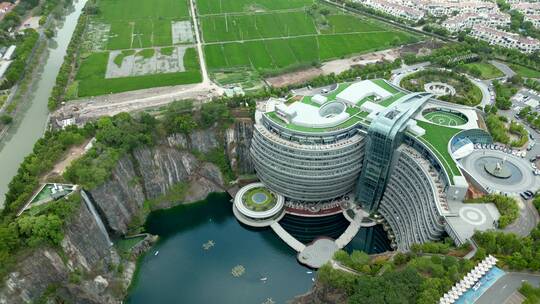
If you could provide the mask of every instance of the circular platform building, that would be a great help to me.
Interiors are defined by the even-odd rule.
[[[283,213],[285,200],[283,196],[275,193],[266,188],[263,183],[253,183],[245,186],[239,190],[234,199],[233,212],[239,221],[249,226],[258,227],[263,227],[268,226],[281,217]]]

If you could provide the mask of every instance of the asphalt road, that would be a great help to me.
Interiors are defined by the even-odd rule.
[[[517,74],[509,67],[509,66],[501,62],[492,60],[493,61],[488,61],[506,75],[504,76],[510,78]]]
[[[486,304],[505,303],[506,300],[511,297],[514,292],[521,286],[522,282],[526,281],[535,286],[540,286],[540,274],[518,273],[508,273],[502,277],[485,292],[474,304]]]
[[[536,227],[540,220],[538,213],[531,200],[525,201],[520,198],[517,198],[521,200],[520,205],[520,214],[517,220],[512,224],[503,229],[505,232],[509,232],[514,233],[521,236],[525,236],[529,235],[532,230]]]

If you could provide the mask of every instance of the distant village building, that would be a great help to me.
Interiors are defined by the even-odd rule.
[[[536,15],[525,15],[524,18],[525,21],[528,21],[532,23],[534,27],[539,28],[540,30],[540,14]]]
[[[503,27],[509,26],[511,22],[511,18],[508,14],[498,13],[463,13],[449,18],[442,23],[442,26],[446,28],[449,32],[455,32],[460,31],[465,29],[469,29],[476,25],[480,25],[492,28]]]
[[[373,0],[366,0],[364,1],[357,1],[363,4],[374,9],[381,11],[387,14],[414,21],[417,21],[424,17],[425,14],[422,10],[415,8],[399,3],[399,1]]]
[[[471,33],[472,36],[478,39],[486,41],[492,45],[496,45],[507,48],[513,48],[525,53],[531,53],[540,50],[540,41],[536,39],[528,37],[523,37],[517,34],[507,32],[490,28],[483,26],[474,26]]]
[[[6,51],[3,56],[2,59],[5,60],[10,60],[14,57],[14,53],[16,49],[16,47],[15,45],[11,45]]]
[[[0,5],[0,20],[2,20],[6,14],[10,12],[15,6],[17,5],[10,2],[1,2]],[[15,2],[18,3],[18,2],[19,1]]]
[[[516,10],[520,12],[525,15],[536,15],[540,14],[540,2],[533,2],[535,3],[529,2],[518,2],[520,3],[515,3],[511,4],[511,8],[512,10]]]

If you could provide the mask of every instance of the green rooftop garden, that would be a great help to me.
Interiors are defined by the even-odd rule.
[[[296,131],[305,132],[328,132],[337,130],[347,128],[363,120],[358,115],[350,117],[347,121],[333,127],[318,128],[308,127],[298,125],[285,122],[279,118],[275,112],[270,112],[265,114],[275,122],[288,129]]]
[[[406,95],[408,95],[407,94],[403,92],[399,92],[395,94],[395,95],[388,98],[380,102],[380,105],[385,107],[389,107],[391,105],[396,101]]]
[[[254,188],[245,193],[242,199],[243,204],[249,209],[253,211],[266,211],[272,209],[276,205],[277,201],[273,193],[272,193],[267,189],[263,187],[257,187],[259,188]]]
[[[313,127],[307,127],[285,122],[274,112],[269,112],[265,114],[273,121],[284,127],[293,131],[306,132],[328,132],[337,130],[347,128],[361,122],[365,122],[365,119],[370,113],[364,112],[359,107],[367,101],[374,101],[374,96],[368,96],[356,103],[356,106],[347,106],[346,111],[350,116],[348,120],[338,125],[331,127],[323,127],[319,128]],[[382,106],[387,107],[407,94],[396,89],[382,79],[369,80],[394,95],[378,103]],[[335,101],[337,95],[350,86],[351,83],[340,83],[335,90],[325,95],[328,101],[324,104]],[[291,98],[287,103],[289,105],[295,102],[300,102],[319,108],[323,106],[311,100],[313,96],[304,96],[301,100],[293,102]]]
[[[418,138],[433,151],[440,160],[450,178],[450,182],[453,183],[453,176],[461,176],[462,174],[448,151],[448,144],[451,138],[456,134],[462,130],[460,129],[453,128],[434,124],[423,121],[417,121],[417,125],[426,130],[425,135]]]
[[[380,87],[384,89],[393,94],[400,92],[400,91],[395,88],[382,79],[375,79],[370,81],[376,84]]]

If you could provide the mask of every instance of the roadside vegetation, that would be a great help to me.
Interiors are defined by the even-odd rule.
[[[519,117],[525,120],[532,126],[537,127],[535,128],[540,128],[540,117],[538,111],[534,110],[531,106],[525,106],[525,107],[521,109],[519,113],[518,112]]]
[[[482,79],[490,79],[502,77],[504,76],[504,73],[488,62],[475,62],[473,63],[469,63],[457,66],[458,70],[462,69],[469,74],[475,77]]]
[[[498,265],[513,270],[522,270],[526,269],[532,271],[540,271],[540,223],[528,236],[524,237],[519,236],[513,233],[507,233],[499,231],[494,231],[476,232],[473,238],[479,248],[474,259],[483,259],[486,255],[491,254],[495,256],[499,259]],[[535,208],[540,212],[540,196],[536,195],[533,201]]]
[[[523,295],[525,296],[525,301],[521,303],[523,304],[536,304],[540,303],[540,287],[534,287],[534,286],[527,282],[523,282],[521,287],[519,288],[519,292]]]
[[[39,35],[36,31],[31,29],[26,29],[21,36],[19,34],[14,42],[17,47],[14,55],[14,59],[7,71],[5,75],[5,80],[0,84],[0,89],[7,89],[13,86],[22,76],[27,67],[28,60],[37,41],[39,37]]]
[[[487,126],[490,133],[493,137],[494,141],[509,145],[513,147],[522,147],[528,142],[529,138],[529,134],[522,124],[512,121],[509,122],[506,117],[493,114],[488,114],[485,120]]]
[[[397,253],[392,262],[385,259],[371,259],[364,252],[354,251],[349,255],[343,251],[338,251],[334,257],[339,263],[359,273],[359,275],[333,269],[329,263],[318,270],[318,280],[328,286],[343,291],[347,294],[349,303],[417,303],[421,304],[434,303],[470,270],[474,265],[473,261],[458,258],[450,256],[435,255],[431,256],[419,256],[413,253]]]

